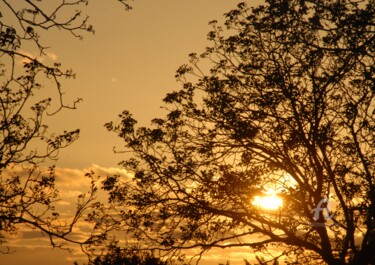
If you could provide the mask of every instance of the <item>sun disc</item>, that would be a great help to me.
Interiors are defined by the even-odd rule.
[[[276,210],[282,207],[283,203],[282,199],[273,193],[269,192],[267,192],[267,195],[261,196],[255,196],[253,201],[252,204],[258,206],[267,210]]]

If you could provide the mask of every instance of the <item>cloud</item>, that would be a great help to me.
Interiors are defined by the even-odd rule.
[[[68,202],[64,201],[59,201],[55,203],[62,206],[67,206],[72,205]]]
[[[21,59],[19,63],[22,64],[31,62],[30,61],[30,59],[28,59],[31,58],[34,59],[35,59],[38,57],[34,55],[34,54],[24,50],[19,50],[18,52],[23,55],[29,57],[29,58],[24,58]]]
[[[83,261],[87,261],[86,256],[83,254],[75,251],[71,253],[66,250],[54,249],[46,243],[44,246],[31,247],[23,246],[19,246],[11,249],[16,252],[8,255],[1,254],[1,264],[14,265],[24,264],[33,265],[45,264],[62,265],[73,264],[74,261],[80,261],[81,265]]]
[[[60,215],[60,221],[69,220],[72,218],[76,210],[77,200],[78,196],[89,191],[91,181],[85,174],[92,171],[95,172],[95,175],[104,177],[108,175],[118,175],[122,176],[126,179],[130,179],[131,175],[129,172],[121,168],[113,167],[104,167],[94,164],[86,168],[79,169],[55,167],[55,187],[59,190],[60,200],[56,202],[56,209]],[[48,237],[44,235],[38,230],[33,230],[20,224],[18,233],[14,235],[3,234],[7,237],[7,243],[3,246],[10,246],[13,248],[34,248],[42,246],[49,246]],[[76,239],[86,239],[88,234],[92,231],[92,225],[80,221],[74,228],[74,230],[70,237]],[[24,180],[29,174],[29,169],[16,165],[3,170],[0,174],[1,178],[7,178],[11,174],[19,176]],[[40,168],[36,173],[48,174],[48,168]],[[107,199],[104,193],[97,197],[104,202]]]
[[[42,232],[33,230],[29,230],[31,231],[23,231],[21,232],[22,236],[22,239],[26,240],[29,239],[36,239],[45,238],[45,236]]]
[[[245,265],[244,261],[245,259],[251,263],[249,264],[253,264],[253,262],[256,262],[256,255],[261,256],[261,254],[252,253],[254,252],[251,249],[243,247],[244,248],[238,247],[232,248],[214,248],[204,253],[200,260],[200,263],[206,265],[210,265],[227,264],[228,261],[232,265]],[[195,250],[185,251],[187,261],[191,259],[194,265],[198,258],[197,254],[199,254],[200,248]]]
[[[100,175],[119,175],[127,179],[129,179],[133,177],[133,174],[125,169],[117,167],[102,167],[96,164],[93,164],[91,167],[92,170]]]
[[[21,63],[21,64],[30,62],[30,58],[34,59],[38,59],[39,61],[43,63],[44,62],[47,60],[54,62],[58,59],[58,55],[56,53],[52,52],[48,52],[44,55],[41,55],[29,52],[30,51],[20,50],[18,51],[19,53],[24,55],[25,56],[30,57],[28,58],[23,58],[18,62]]]
[[[47,55],[47,57],[53,61],[56,61],[58,57],[58,55],[57,54],[52,52],[48,52]]]
[[[86,187],[90,184],[90,182],[89,178],[85,177],[85,175],[89,170],[85,169],[81,169],[61,168],[57,167],[55,169],[56,183],[59,187],[63,189],[68,188],[67,191],[70,191]]]
[[[103,167],[96,164],[92,164],[91,166],[83,169],[61,168],[55,168],[56,182],[60,187],[64,188],[69,187],[70,192],[73,188],[78,188],[87,187],[90,183],[90,179],[84,175],[87,173],[94,172],[98,176],[119,175],[127,179],[132,179],[132,173],[122,168],[114,167]]]
[[[7,236],[8,242],[3,246],[10,246],[12,250],[18,251],[11,255],[10,259],[1,260],[4,264],[13,265],[24,264],[24,259],[15,258],[14,255],[23,255],[28,257],[28,264],[36,265],[43,261],[43,264],[50,264],[50,260],[55,265],[71,264],[77,260],[83,262],[87,261],[85,256],[76,245],[67,245],[73,249],[73,253],[71,253],[57,249],[52,250],[47,236],[38,231],[25,227],[21,227],[17,235]],[[129,171],[118,167],[104,167],[97,164],[92,164],[90,167],[80,169],[66,168],[55,167],[56,179],[56,187],[59,191],[61,200],[56,203],[56,209],[60,212],[61,221],[65,219],[68,220],[72,217],[76,208],[76,204],[77,196],[88,191],[90,183],[90,179],[84,175],[88,172],[93,171],[95,175],[104,177],[108,175],[120,175],[126,180],[131,179],[132,175]],[[234,265],[243,265],[246,258],[251,263],[255,261],[255,254],[248,248],[233,248],[229,249],[214,248],[206,253],[202,258],[202,264],[209,265],[216,265],[220,263],[225,264],[227,260]],[[87,236],[92,230],[92,225],[84,222],[80,222],[75,225],[73,232],[69,235],[71,239],[85,240]],[[199,253],[199,250],[191,250],[186,252],[188,259]],[[18,174],[22,174],[22,169],[18,167],[14,169]],[[276,249],[269,249],[271,252],[276,254]],[[119,232],[119,238],[126,238]],[[106,201],[105,196],[102,201]]]

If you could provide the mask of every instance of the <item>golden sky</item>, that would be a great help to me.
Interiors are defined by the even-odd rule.
[[[174,75],[178,67],[188,61],[188,54],[192,52],[203,52],[208,43],[206,36],[211,29],[207,22],[223,18],[222,14],[232,9],[240,1],[218,0],[161,0],[135,1],[131,12],[126,12],[114,1],[100,1],[96,0],[90,2],[87,11],[96,30],[95,35],[86,35],[83,41],[74,40],[71,36],[57,32],[52,33],[47,43],[54,47],[50,51],[57,55],[57,60],[62,62],[63,66],[73,68],[77,74],[77,79],[65,82],[66,96],[71,99],[79,97],[84,98],[76,111],[66,111],[53,118],[53,127],[61,130],[81,128],[81,139],[62,153],[58,165],[65,167],[79,167],[88,166],[94,163],[106,166],[115,166],[122,157],[113,155],[112,147],[122,142],[113,134],[108,133],[103,126],[106,122],[116,119],[117,115],[126,109],[131,111],[140,123],[148,125],[150,120],[161,113],[162,99],[166,93],[180,88],[180,84],[176,83]]]
[[[79,97],[84,99],[74,111],[66,110],[48,119],[51,129],[56,132],[81,128],[81,137],[76,143],[61,152],[57,164],[60,177],[57,182],[65,201],[62,205],[68,212],[69,206],[74,206],[74,195],[85,188],[85,181],[82,179],[85,171],[92,169],[104,175],[119,171],[117,164],[123,157],[113,154],[112,146],[121,146],[121,140],[106,131],[103,124],[116,119],[117,115],[125,109],[131,111],[140,124],[147,125],[152,118],[162,115],[162,99],[166,93],[181,88],[174,78],[175,70],[181,65],[188,62],[188,54],[192,52],[201,53],[207,45],[206,36],[210,29],[208,22],[214,19],[221,20],[224,13],[234,8],[239,1],[223,0],[136,0],[133,4],[134,10],[127,12],[114,0],[92,0],[84,11],[90,16],[90,20],[96,31],[95,35],[86,34],[82,42],[65,33],[57,31],[46,32],[41,41],[51,48],[47,51],[50,59],[61,62],[63,67],[72,68],[77,74],[77,78],[63,82],[67,100],[73,100]],[[70,254],[57,249],[52,250],[46,239],[37,230],[19,233],[19,238],[8,241],[17,252],[11,255],[0,255],[0,265],[17,265],[21,264],[36,265],[46,264],[63,265],[72,265],[74,261],[81,257],[77,254]],[[212,252],[208,259],[204,259],[201,264],[217,264],[230,259],[232,265],[243,264],[244,254],[234,250],[228,251],[219,250],[221,252]],[[263,1],[250,0],[249,4],[256,5]],[[77,233],[83,232],[84,228],[79,228]]]

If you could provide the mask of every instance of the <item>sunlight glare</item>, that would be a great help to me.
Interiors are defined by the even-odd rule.
[[[267,210],[276,210],[282,207],[283,203],[282,199],[278,196],[276,194],[275,190],[271,189],[267,189],[267,191],[263,192],[266,194],[263,196],[255,196],[253,201],[252,204],[258,206]]]

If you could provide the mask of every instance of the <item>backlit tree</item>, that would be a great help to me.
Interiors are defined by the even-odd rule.
[[[68,146],[78,138],[79,130],[65,131],[59,134],[48,131],[48,126],[44,122],[45,116],[55,114],[63,109],[75,109],[77,101],[67,104],[64,100],[61,79],[75,77],[71,69],[63,70],[58,62],[48,62],[47,44],[42,41],[42,37],[47,30],[59,30],[81,39],[83,32],[93,32],[92,26],[88,24],[88,17],[82,14],[82,8],[89,3],[85,0],[37,1],[28,0],[16,1],[0,0],[0,6],[0,233],[0,237],[5,234],[15,233],[23,225],[39,230],[50,236],[52,244],[62,244],[53,241],[54,237],[71,241],[67,237],[85,209],[93,199],[94,187],[90,190],[88,195],[78,198],[77,211],[69,222],[59,221],[59,213],[55,211],[54,202],[59,199],[57,190],[55,186],[55,176],[53,166],[46,170],[42,168],[57,159],[59,150]],[[126,0],[118,0],[126,9],[130,8]],[[8,251],[4,248],[1,252]]]
[[[110,192],[111,214],[107,217],[106,228],[127,231],[129,237],[141,240],[145,249],[160,249],[170,253],[196,248],[203,254],[208,250],[216,248],[244,247],[257,253],[264,262],[277,260],[291,264],[365,264],[374,263],[375,235],[375,99],[375,2],[348,0],[268,0],[264,5],[250,9],[244,2],[226,14],[226,21],[223,28],[214,20],[208,37],[212,44],[202,55],[190,54],[190,64],[179,67],[176,77],[182,84],[182,89],[168,94],[164,99],[168,113],[165,118],[155,118],[150,127],[136,127],[136,120],[126,110],[121,114],[119,122],[105,124],[108,129],[118,134],[125,142],[124,151],[131,153],[134,157],[120,163],[135,176],[129,182],[112,175],[104,181],[104,188]]]
[[[91,265],[168,265],[168,262],[163,261],[156,257],[152,253],[146,252],[140,252],[135,250],[129,249],[123,249],[116,247],[109,247],[108,252],[104,255],[98,256],[92,261]]]

